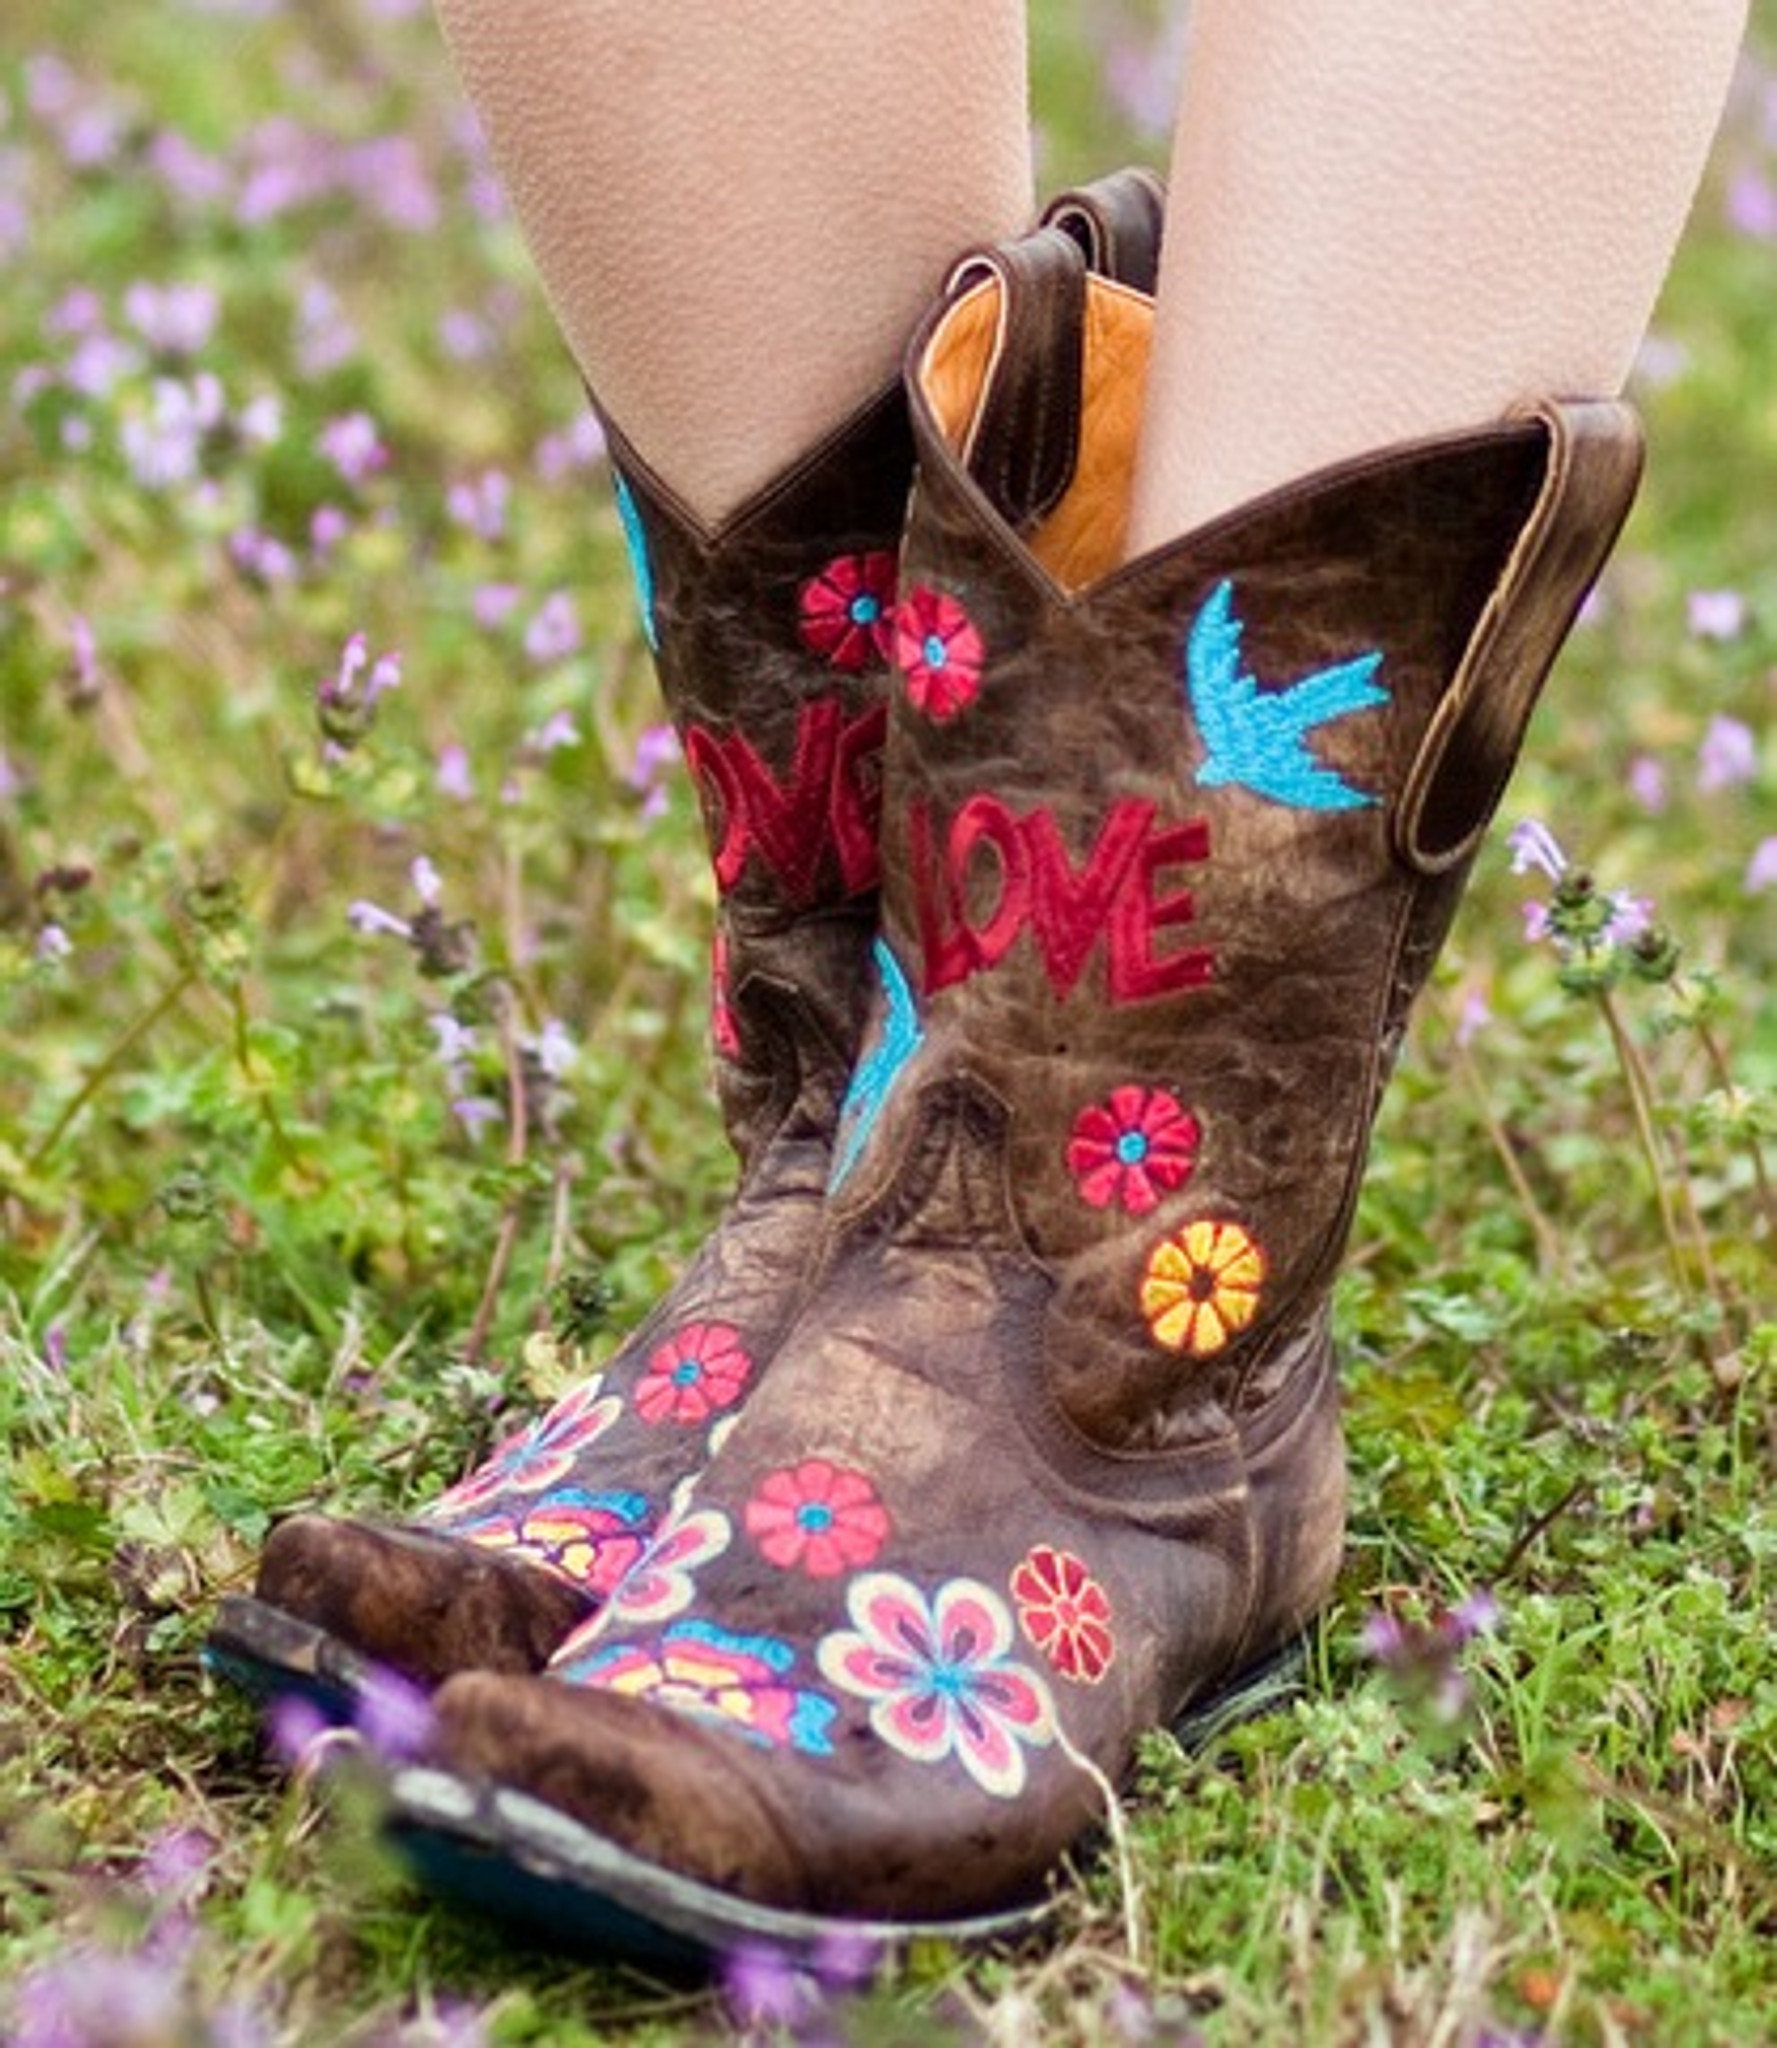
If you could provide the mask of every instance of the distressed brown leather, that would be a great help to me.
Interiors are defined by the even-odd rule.
[[[878,921],[880,764],[894,567],[913,461],[905,403],[898,382],[714,531],[706,531],[606,422],[663,692],[699,791],[718,882],[715,1037],[717,1094],[741,1165],[736,1197],[682,1279],[590,1387],[581,1387],[425,1513],[416,1532],[305,1515],[274,1529],[260,1564],[257,1599],[336,1635],[360,1653],[428,1683],[459,1670],[533,1671],[644,1549],[674,1489],[704,1461],[713,1429],[736,1414],[774,1353],[802,1295],[827,1180],[833,1130],[868,1004],[870,947]],[[1044,219],[1099,269],[1148,290],[1157,276],[1164,192],[1151,174],[1130,171],[1058,197]],[[656,1360],[685,1332],[723,1331],[722,1358],[747,1360],[747,1377],[703,1415],[644,1414],[647,1390],[664,1399]],[[881,578],[882,615],[848,630],[841,599],[877,590]],[[1071,426],[1057,422],[1057,488],[1072,468]],[[573,1441],[605,1409],[613,1416],[582,1448]]]
[[[1130,394],[1104,390],[1093,335],[1119,360],[1152,309],[1052,233],[968,263],[909,357],[920,470],[901,575],[903,672],[893,694],[884,810],[884,981],[841,1128],[821,1268],[769,1379],[633,1576],[537,1679],[457,1678],[437,1698],[441,1755],[461,1769],[527,1788],[639,1856],[757,1901],[829,1914],[931,1919],[1029,1900],[1129,1767],[1137,1734],[1209,1698],[1295,1633],[1326,1597],[1340,1559],[1345,1477],[1327,1304],[1387,1066],[1551,662],[1633,496],[1640,438],[1620,406],[1550,404],[1502,425],[1390,450],[1307,479],[1125,566],[1103,551],[1129,484],[1101,443]],[[1004,419],[1002,392],[1050,389],[1028,350],[1082,369],[1081,386],[1028,416],[1073,445],[971,468],[980,418]],[[1038,477],[1048,519],[995,493]],[[1067,582],[1044,552],[1054,526],[1067,528]],[[980,382],[959,411],[953,371],[970,359]],[[984,353],[953,345],[969,321],[994,340]]]
[[[750,1391],[799,1302],[826,1181],[832,1129],[861,1031],[877,912],[878,833],[887,625],[848,632],[833,611],[867,562],[880,580],[885,621],[912,460],[904,399],[890,389],[714,532],[706,532],[608,428],[646,579],[646,621],[667,703],[700,795],[718,877],[715,1069],[718,1098],[741,1166],[734,1201],[678,1283],[598,1375],[425,1512],[415,1531],[304,1515],[274,1529],[259,1566],[257,1599],[339,1636],[362,1654],[427,1683],[458,1669],[533,1670],[644,1548],[674,1487],[705,1458],[711,1432]],[[656,1363],[682,1334],[720,1327],[723,1362],[749,1368],[711,1383],[706,1408],[689,1392],[651,1418],[636,1403],[640,1388],[667,1399]],[[819,616],[812,624],[810,587],[831,572],[842,577]]]

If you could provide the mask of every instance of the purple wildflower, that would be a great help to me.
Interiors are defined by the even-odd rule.
[[[230,558],[244,575],[268,585],[288,582],[295,576],[297,564],[294,555],[282,542],[254,527],[245,527],[232,534],[228,544]]]
[[[364,483],[385,467],[389,459],[389,451],[381,439],[376,424],[366,412],[359,410],[330,420],[322,430],[319,441],[320,450],[347,483],[356,486]]]
[[[1755,848],[1743,878],[1743,886],[1748,893],[1755,893],[1777,887],[1777,834],[1762,839]]]
[[[523,643],[526,654],[539,665],[547,665],[570,657],[581,646],[581,630],[571,594],[558,589],[546,598],[525,629]]]
[[[519,586],[508,583],[490,583],[479,586],[473,594],[472,611],[476,624],[485,630],[493,630],[503,623],[516,607],[522,595]]]
[[[1750,726],[1735,718],[1717,713],[1710,721],[1698,750],[1697,790],[1703,794],[1713,794],[1751,781],[1757,773],[1757,753],[1756,738]]]
[[[579,745],[582,738],[571,714],[564,709],[551,714],[524,742],[524,752],[534,758],[545,758],[554,751]]]
[[[559,431],[545,435],[534,450],[533,463],[538,477],[546,483],[559,482],[571,474],[589,468],[603,457],[606,445],[603,430],[594,414],[587,412]]]
[[[1634,757],[1629,766],[1627,780],[1631,795],[1648,813],[1657,815],[1665,810],[1668,802],[1667,776],[1664,766],[1656,757],[1643,753]]]
[[[1472,986],[1465,990],[1454,1034],[1457,1045],[1465,1049],[1495,1021],[1483,990]]]
[[[191,356],[201,351],[209,342],[219,315],[218,293],[209,285],[192,283],[159,285],[139,280],[128,287],[124,297],[124,313],[131,326],[150,348],[165,354]]]
[[[427,856],[421,855],[412,860],[409,871],[411,883],[422,904],[429,908],[437,908],[442,894],[442,885],[436,865]]]
[[[474,362],[484,358],[493,352],[495,337],[489,324],[467,307],[450,308],[439,318],[436,331],[441,348],[448,357],[457,362]]]
[[[331,1723],[319,1707],[301,1694],[286,1694],[273,1702],[265,1716],[265,1733],[272,1751],[287,1768],[300,1769],[309,1763],[316,1744],[328,1734]]]
[[[68,1345],[65,1325],[58,1321],[50,1323],[45,1329],[43,1341],[43,1361],[57,1375],[65,1374],[67,1365]]]
[[[1743,167],[1731,177],[1726,197],[1726,213],[1729,224],[1739,234],[1762,241],[1777,240],[1777,189],[1763,172],[1753,167]]]
[[[1548,828],[1539,820],[1525,818],[1513,827],[1507,838],[1512,874],[1523,874],[1535,867],[1553,880],[1559,881],[1568,866],[1567,858]]]
[[[325,503],[315,509],[309,522],[309,538],[311,553],[319,562],[327,559],[350,531],[350,516],[341,508],[330,503]]]
[[[550,1018],[536,1037],[526,1042],[526,1048],[535,1059],[540,1070],[550,1081],[559,1082],[571,1068],[576,1056],[576,1049],[571,1035],[560,1019]]]
[[[224,163],[198,148],[189,138],[176,129],[164,128],[152,135],[144,157],[149,173],[176,204],[188,210],[224,204],[230,196],[232,181]]]
[[[473,801],[475,792],[469,756],[466,748],[458,742],[450,742],[439,750],[434,784],[439,793],[459,802]]]
[[[34,957],[39,964],[47,966],[57,965],[69,958],[75,949],[64,927],[55,922],[48,922],[41,927],[37,934],[33,949]]]
[[[451,1104],[451,1111],[471,1137],[478,1137],[485,1126],[502,1121],[504,1114],[501,1105],[485,1097],[468,1096],[455,1099]]]
[[[1691,359],[1689,350],[1683,342],[1670,336],[1654,332],[1645,337],[1635,360],[1634,375],[1638,383],[1651,390],[1665,389],[1675,384],[1688,372]]]
[[[1387,1610],[1376,1610],[1364,1621],[1359,1640],[1363,1653],[1391,1675],[1409,1697],[1427,1706],[1435,1719],[1448,1724],[1461,1719],[1471,1697],[1467,1677],[1460,1665],[1459,1654],[1469,1643],[1498,1627],[1502,1612],[1494,1595],[1486,1589],[1477,1589],[1429,1623],[1406,1620]]]
[[[643,815],[652,818],[664,812],[667,804],[666,777],[683,756],[677,733],[670,724],[657,724],[646,727],[638,739],[633,759],[625,774],[625,780],[631,788],[644,795]]]
[[[387,1763],[411,1761],[424,1753],[432,1736],[433,1712],[429,1696],[417,1685],[392,1670],[378,1669],[370,1673],[359,1690],[353,1724],[373,1753]]]
[[[67,388],[82,397],[104,400],[122,379],[132,374],[141,366],[141,356],[135,347],[102,329],[91,329],[78,337],[63,366],[62,381]]]
[[[1629,946],[1653,928],[1654,906],[1651,899],[1635,897],[1624,891],[1615,891],[1606,896],[1608,915],[1599,936],[1606,945]]]
[[[206,437],[223,423],[226,410],[221,384],[210,373],[201,373],[188,384],[169,378],[155,379],[149,416],[126,419],[120,432],[125,457],[138,483],[148,490],[163,490],[192,480],[197,474]]]
[[[1690,633],[1697,638],[1718,641],[1732,641],[1744,631],[1748,615],[1746,600],[1740,592],[1732,589],[1695,589],[1687,598],[1687,622]]]
[[[347,918],[353,929],[365,935],[398,937],[409,942],[414,937],[412,924],[367,899],[355,899],[347,907]]]
[[[319,377],[340,366],[355,354],[360,343],[355,329],[344,314],[337,296],[321,277],[310,277],[302,288],[297,305],[296,360],[305,377]]]
[[[161,1830],[151,1841],[138,1872],[144,1885],[154,1898],[176,1905],[182,1905],[201,1892],[219,1847],[217,1839],[198,1827],[173,1825]]]
[[[447,495],[447,511],[452,519],[484,541],[491,542],[503,537],[511,486],[504,472],[489,468],[473,479],[460,481],[450,486]]]

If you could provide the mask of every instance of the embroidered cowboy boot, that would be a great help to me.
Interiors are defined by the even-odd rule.
[[[764,1388],[613,1600],[535,1678],[458,1677],[437,1696],[438,1766],[398,1780],[394,1831],[433,1879],[625,1941],[819,1943],[841,1922],[887,1934],[1018,1921],[1130,1767],[1138,1733],[1211,1704],[1295,1635],[1326,1598],[1340,1560],[1345,1477],[1327,1306],[1383,1081],[1549,667],[1626,511],[1640,467],[1637,427],[1616,404],[1567,404],[1335,467],[1127,564],[1120,552],[1152,302],[1088,272],[1068,240],[1048,231],[967,262],[909,357],[920,471],[903,561],[886,783],[880,994],[840,1127],[820,1273]]]
[[[897,548],[913,462],[905,404],[898,383],[713,533],[706,532],[611,431],[619,505],[664,694],[702,803],[718,889],[713,1018],[718,1096],[741,1166],[733,1204],[678,1284],[610,1363],[403,1528],[299,1515],[272,1531],[253,1598],[225,1599],[210,1643],[211,1661],[261,1692],[299,1688],[340,1712],[373,1664],[429,1684],[456,1670],[535,1671],[646,1549],[673,1490],[706,1460],[714,1433],[737,1414],[787,1329],[801,1296],[829,1171],[833,1131],[864,1023],[877,914],[880,767]],[[1056,200],[1047,214],[1100,269],[1151,286],[1162,224],[1162,188],[1146,173],[1124,173]]]

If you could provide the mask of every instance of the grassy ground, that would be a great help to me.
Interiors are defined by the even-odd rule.
[[[700,969],[708,898],[684,784],[656,763],[652,685],[633,633],[617,528],[572,383],[422,15],[388,0],[84,9],[50,0],[0,25],[0,1747],[0,2034],[84,2042],[561,2042],[714,2034],[737,2020],[709,1994],[526,1951],[419,1898],[377,1862],[361,1808],[287,1786],[196,1654],[217,1593],[242,1583],[272,1518],[316,1503],[398,1510],[450,1476],[572,1366],[538,1324],[607,1296],[609,1329],[639,1313],[715,1211],[725,1166],[705,1096]],[[1392,1095],[1341,1299],[1356,1480],[1348,1566],[1307,1697],[1195,1759],[1154,1738],[1122,1855],[1090,1869],[1054,1945],[1016,1959],[918,1954],[898,1977],[794,2024],[886,2039],[1736,2043],[1777,2038],[1771,1475],[1777,807],[1777,389],[1767,372],[1777,253],[1777,5],[1760,0],[1758,36],[1641,378],[1653,470],[1623,550],[1569,655],[1506,814],[1542,816],[1602,889],[1648,899],[1681,953],[1595,945],[1596,903],[1569,889],[1555,941],[1529,939],[1519,905],[1550,890],[1493,843]],[[1046,167],[1055,180],[1154,146],[1141,132],[1142,16],[1109,4],[1038,11]],[[335,686],[351,635],[401,669],[366,725]],[[476,1037],[448,1061],[432,1016],[446,1009]],[[520,1075],[536,1112],[518,1137],[503,1114]]]

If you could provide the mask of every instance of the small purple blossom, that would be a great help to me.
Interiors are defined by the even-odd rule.
[[[1729,224],[1738,234],[1761,241],[1777,241],[1777,188],[1761,170],[1748,166],[1738,170],[1730,179],[1726,196],[1725,209]]]
[[[297,566],[296,559],[289,548],[275,538],[254,527],[245,527],[230,536],[228,546],[230,558],[243,574],[263,584],[272,585],[288,582],[295,577]]]
[[[376,424],[366,412],[359,410],[332,419],[323,427],[319,440],[320,451],[334,466],[346,483],[357,486],[367,482],[387,465],[390,453],[381,438]]]
[[[630,787],[644,795],[643,816],[651,818],[664,813],[667,803],[666,778],[683,756],[676,730],[669,724],[657,724],[646,727],[638,739],[633,758],[624,778]]]
[[[450,741],[439,750],[435,776],[435,787],[439,793],[459,802],[473,801],[475,791],[468,750],[460,743]]]
[[[451,1111],[471,1137],[478,1137],[485,1127],[503,1120],[504,1110],[499,1104],[485,1097],[470,1096],[454,1099],[451,1104]]]
[[[527,1047],[543,1074],[551,1081],[558,1082],[570,1071],[576,1057],[576,1049],[571,1035],[560,1019],[549,1018],[537,1036],[527,1042]]]
[[[124,420],[120,440],[132,474],[145,489],[160,491],[195,479],[207,437],[225,421],[226,406],[220,381],[206,371],[187,383],[165,377],[154,380],[149,414]]]
[[[534,758],[545,758],[554,751],[579,745],[582,738],[571,714],[564,709],[550,715],[536,731],[528,736],[524,744],[524,751]]]
[[[1458,1047],[1467,1049],[1495,1020],[1485,994],[1481,989],[1471,986],[1464,991],[1454,1035]]]
[[[1409,1697],[1427,1706],[1435,1719],[1448,1725],[1460,1719],[1469,1704],[1469,1681],[1459,1662],[1460,1651],[1479,1637],[1496,1630],[1502,1617],[1498,1601],[1488,1589],[1478,1589],[1428,1623],[1404,1619],[1391,1611],[1378,1610],[1367,1616],[1358,1638],[1364,1654],[1388,1672]]]
[[[106,399],[120,382],[141,368],[141,354],[134,346],[103,329],[94,329],[78,336],[63,366],[62,381],[66,388],[82,397],[98,400]]]
[[[1693,637],[1722,642],[1734,640],[1743,632],[1747,624],[1748,610],[1744,595],[1733,589],[1718,588],[1692,591],[1687,598],[1687,626]]]
[[[144,342],[159,353],[185,356],[196,355],[210,342],[220,309],[216,289],[201,283],[156,284],[139,280],[128,287],[123,299],[125,317]]]
[[[397,937],[411,942],[414,934],[411,922],[394,915],[368,899],[355,899],[347,906],[347,919],[354,930],[367,935]]]
[[[1750,782],[1757,774],[1757,743],[1751,727],[1736,718],[1718,714],[1711,718],[1698,749],[1697,786],[1699,793],[1712,794]]]
[[[1650,814],[1657,815],[1667,809],[1668,789],[1665,767],[1656,757],[1644,753],[1636,755],[1629,765],[1627,776],[1628,788],[1635,801]]]
[[[430,1698],[420,1686],[390,1669],[377,1669],[368,1674],[360,1688],[354,1714],[354,1727],[374,1754],[388,1763],[408,1762],[424,1754],[431,1740],[434,1717]]]
[[[328,1718],[314,1702],[299,1694],[291,1693],[276,1699],[267,1710],[264,1723],[267,1740],[274,1754],[289,1769],[305,1768],[312,1756],[316,1745],[328,1735],[331,1725]]]
[[[1755,848],[1743,877],[1743,886],[1748,893],[1757,893],[1777,887],[1777,834],[1763,838]]]
[[[488,583],[477,587],[472,600],[472,613],[477,625],[486,630],[493,630],[502,624],[517,607],[522,595],[521,587],[510,583]]]
[[[359,338],[331,287],[319,277],[310,277],[303,285],[297,304],[296,360],[304,376],[321,377],[350,359],[358,350]]]
[[[428,857],[420,855],[411,863],[409,872],[412,885],[422,904],[430,908],[436,908],[441,900],[442,886],[437,868]]]
[[[606,448],[604,432],[595,415],[589,412],[579,416],[564,429],[545,435],[534,450],[533,465],[540,480],[551,484],[590,467],[603,458]]]
[[[567,591],[557,590],[545,599],[526,627],[523,638],[524,650],[531,660],[541,666],[564,660],[574,654],[581,646],[581,631],[573,599]]]
[[[1567,857],[1547,827],[1539,820],[1526,818],[1513,827],[1506,841],[1511,855],[1511,873],[1521,875],[1535,868],[1552,880],[1559,881],[1568,866]]]
[[[326,561],[350,531],[350,517],[343,509],[330,503],[324,503],[315,509],[311,516],[309,526],[309,542],[311,553],[317,561]]]
[[[498,469],[487,469],[472,479],[459,481],[448,488],[446,504],[449,517],[484,541],[497,541],[504,533],[511,488],[509,479]]]
[[[1650,899],[1632,896],[1628,892],[1618,891],[1607,895],[1608,915],[1600,935],[1604,943],[1614,946],[1629,946],[1653,928],[1655,907]]]
[[[177,129],[162,128],[151,137],[144,156],[149,174],[180,207],[190,210],[226,204],[232,190],[232,179],[224,163],[200,149]]]
[[[72,955],[74,947],[66,931],[59,923],[50,922],[44,924],[37,933],[33,949],[34,958],[40,965],[51,966],[60,964]]]

